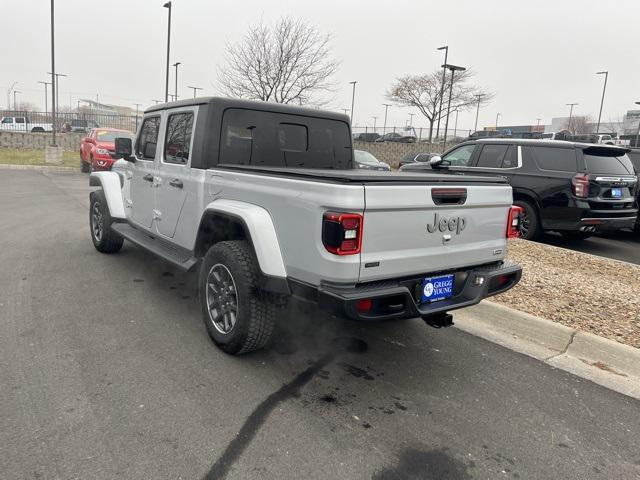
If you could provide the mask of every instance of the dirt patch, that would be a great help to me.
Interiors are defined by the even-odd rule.
[[[492,300],[530,314],[545,318],[579,330],[587,331],[640,349],[640,267],[600,257],[528,241],[518,239],[510,240],[508,258],[523,266],[523,276],[519,284],[510,291],[492,298]]]

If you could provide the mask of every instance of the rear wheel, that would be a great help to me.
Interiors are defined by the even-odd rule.
[[[217,346],[227,353],[237,355],[263,348],[270,340],[274,329],[276,306],[265,294],[258,289],[258,276],[259,268],[254,254],[247,241],[224,241],[216,244],[209,249],[202,262],[199,279],[199,295],[204,323],[210,336]]]
[[[95,249],[103,253],[116,253],[123,247],[124,238],[111,229],[112,220],[103,190],[98,190],[90,194],[90,227],[92,239]]]
[[[521,216],[521,233],[523,239],[530,240],[535,240],[541,235],[541,229],[539,215],[536,207],[529,202],[524,200],[516,200],[513,204],[520,207],[524,210]]]

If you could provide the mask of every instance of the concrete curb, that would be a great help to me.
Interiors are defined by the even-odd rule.
[[[530,315],[490,301],[483,301],[479,305],[456,312],[454,317],[456,327],[464,331],[540,360],[553,366],[570,372],[623,394],[640,399],[640,350],[590,333],[573,329],[552,321]]]
[[[66,166],[42,165],[28,165],[6,164],[0,164],[0,169],[30,170],[35,170],[58,171],[80,171],[79,168]]]

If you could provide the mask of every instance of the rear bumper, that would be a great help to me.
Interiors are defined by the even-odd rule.
[[[593,231],[591,232],[617,230],[622,229],[633,228],[636,223],[637,215],[630,215],[623,217],[595,217],[583,218],[578,224],[576,229],[580,231]]]
[[[453,296],[448,299],[420,305],[416,299],[424,277],[439,275],[435,273],[418,277],[406,278],[346,286],[334,285],[323,285],[317,288],[291,281],[291,289],[293,294],[308,300],[316,301],[321,308],[337,315],[357,320],[368,321],[422,317],[427,317],[476,304],[485,298],[508,290],[517,284],[521,278],[522,270],[519,265],[507,262],[444,273],[455,273],[455,279]],[[357,307],[359,301],[371,299],[371,311],[360,311]],[[482,284],[478,285],[476,278],[483,278]]]

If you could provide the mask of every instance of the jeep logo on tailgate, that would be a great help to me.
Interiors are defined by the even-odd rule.
[[[433,223],[427,225],[427,229],[429,233],[433,233],[438,230],[441,232],[450,231],[459,234],[465,229],[466,225],[466,217],[451,217],[453,218],[442,217],[437,213],[435,213]]]

